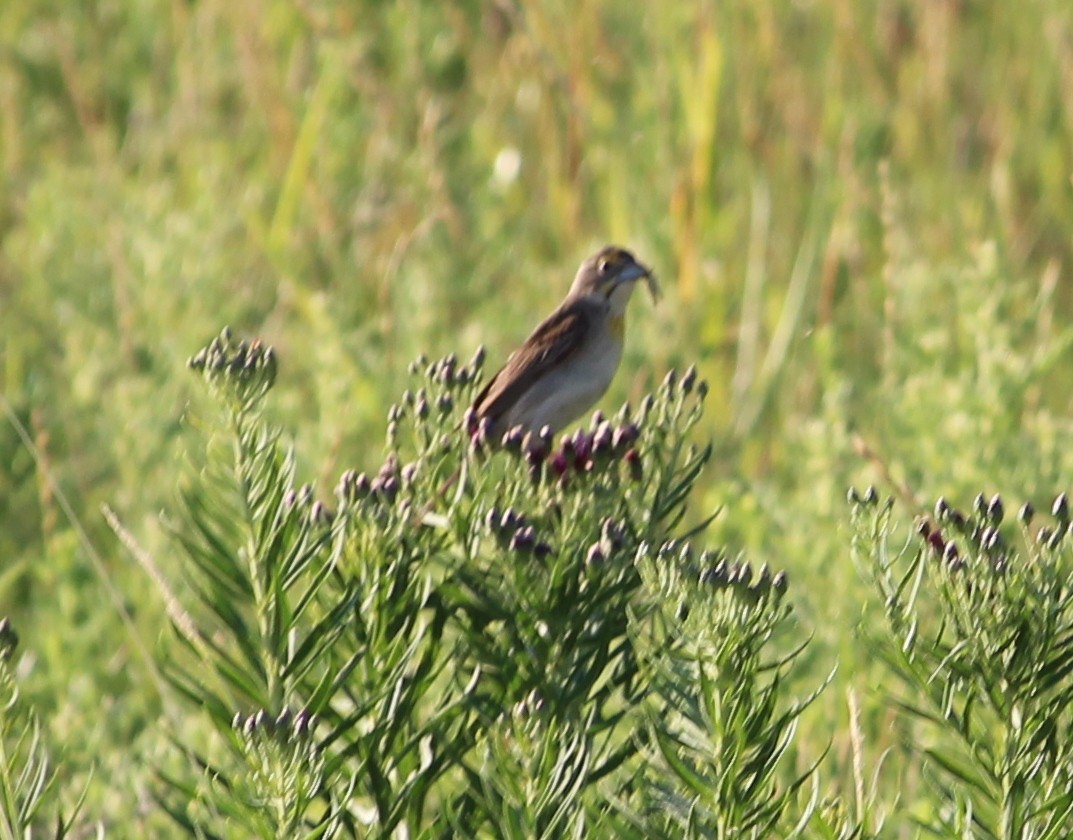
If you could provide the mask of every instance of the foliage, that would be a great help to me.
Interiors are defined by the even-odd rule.
[[[48,836],[60,840],[71,835],[76,826],[81,800],[66,815],[60,800],[56,771],[52,766],[42,727],[33,709],[20,697],[13,670],[19,639],[9,620],[5,617],[0,620],[0,695],[2,702],[0,709],[0,836],[7,838],[38,836]]]
[[[213,481],[229,506],[242,500],[226,476],[232,445],[196,383],[175,367],[222,322],[279,349],[278,385],[262,406],[266,429],[288,429],[278,472],[334,512],[329,491],[345,470],[378,474],[386,408],[408,385],[407,363],[420,352],[469,356],[482,341],[498,361],[559,298],[576,263],[596,245],[620,241],[657,269],[667,294],[660,308],[633,304],[624,361],[603,409],[655,392],[665,370],[695,365],[711,391],[693,435],[714,445],[679,530],[721,507],[705,540],[790,574],[794,625],[811,638],[782,685],[804,698],[837,667],[829,689],[803,711],[779,779],[785,786],[825,754],[811,826],[821,836],[909,837],[938,821],[913,722],[891,710],[891,696],[907,690],[855,629],[886,626],[883,598],[847,557],[845,487],[872,482],[897,494],[892,546],[936,496],[1030,498],[1043,507],[1073,476],[1071,266],[1071,8],[1067,0],[863,3],[706,0],[669,6],[554,0],[439,3],[283,0],[112,3],[5,0],[0,6],[0,606],[24,639],[17,674],[20,698],[40,719],[63,803],[86,797],[84,812],[115,836],[165,836],[176,827],[152,805],[160,774],[181,777],[190,769],[173,742],[205,749],[214,763],[238,734],[224,715],[197,716],[158,670],[169,615],[226,634],[236,615],[197,611],[196,571],[172,540],[197,537],[180,515],[191,489]],[[268,642],[287,617],[239,616]],[[471,469],[468,484],[508,469],[500,455]],[[524,572],[513,572],[517,606],[554,595],[527,591]],[[316,539],[293,512],[282,540]],[[263,665],[292,654],[269,644]],[[224,536],[257,545],[232,522]]]
[[[1073,754],[1070,749],[1070,705],[1073,700],[1073,557],[1070,553],[1068,500],[1063,493],[1054,500],[1054,522],[1033,528],[1033,508],[1029,502],[1020,508],[1016,532],[1005,523],[1005,505],[1001,497],[977,495],[971,514],[965,514],[940,497],[933,518],[922,519],[909,546],[892,548],[891,503],[881,504],[873,492],[863,497],[852,491],[856,551],[883,596],[889,633],[877,634],[877,650],[907,690],[900,703],[904,711],[928,725],[939,738],[910,746],[920,753],[934,779],[935,827],[953,836],[1008,838],[1065,836],[1073,811]]]
[[[162,775],[161,801],[186,833],[261,836],[435,836],[447,819],[457,837],[584,837],[612,818],[611,801],[643,803],[630,821],[647,832],[663,822],[662,799],[696,809],[688,836],[762,836],[779,825],[798,780],[781,792],[776,776],[802,706],[782,707],[782,678],[796,652],[781,662],[764,661],[776,628],[787,624],[786,576],[713,561],[674,541],[704,528],[679,529],[687,497],[711,451],[688,442],[707,389],[692,370],[672,376],[634,412],[625,405],[612,421],[596,413],[591,427],[561,437],[510,430],[496,443],[463,412],[481,376],[482,353],[463,366],[452,357],[411,366],[419,385],[389,410],[389,453],[376,475],[344,471],[330,507],[294,482],[293,458],[263,418],[262,404],[276,377],[274,350],[236,339],[226,330],[192,360],[224,407],[226,426],[210,438],[206,465],[184,494],[185,514],[173,527],[186,579],[170,610],[175,636],[165,675],[182,695],[208,712],[225,755],[184,742],[193,773]],[[710,733],[716,754],[696,755],[702,733]],[[180,587],[164,583],[169,601]]]

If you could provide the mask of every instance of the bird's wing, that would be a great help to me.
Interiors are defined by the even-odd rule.
[[[592,323],[591,307],[585,305],[585,301],[576,301],[557,310],[538,326],[521,347],[511,355],[504,367],[494,376],[476,398],[472,404],[478,418],[488,417],[493,423],[506,413],[529,388],[552,368],[578,351]]]

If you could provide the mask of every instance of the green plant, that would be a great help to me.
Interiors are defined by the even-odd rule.
[[[1000,839],[1066,837],[1073,812],[1073,746],[1070,705],[1073,700],[1073,556],[1071,552],[1069,507],[1064,493],[1055,498],[1052,523],[1035,523],[1032,504],[1024,504],[1011,528],[1001,496],[978,495],[968,515],[940,498],[933,517],[920,519],[907,543],[890,501],[883,503],[872,489],[863,495],[851,490],[855,554],[875,584],[884,606],[886,632],[873,634],[877,651],[906,689],[898,707],[926,727],[908,747],[923,758],[935,783],[931,814],[920,817],[930,830],[954,835]]]
[[[465,365],[451,357],[410,367],[417,384],[388,413],[388,455],[375,476],[346,470],[329,505],[310,487],[295,487],[293,458],[261,413],[276,372],[275,353],[261,344],[238,341],[227,330],[191,360],[223,408],[222,425],[210,433],[204,464],[182,494],[185,512],[171,527],[182,557],[182,582],[160,581],[175,631],[164,672],[183,696],[206,711],[216,736],[203,744],[177,743],[195,772],[161,774],[160,801],[186,831],[261,836],[393,836],[402,829],[414,836],[523,837],[587,836],[618,819],[612,801],[695,800],[702,826],[760,834],[783,821],[789,798],[808,772],[780,789],[775,780],[803,704],[782,704],[782,677],[797,653],[769,662],[763,654],[788,618],[785,577],[762,571],[754,582],[747,565],[695,563],[670,546],[700,534],[708,520],[683,527],[689,493],[711,451],[690,442],[706,390],[693,370],[667,376],[655,395],[563,438],[510,431],[497,443],[464,412],[480,379],[483,352]],[[710,728],[717,753],[698,754],[694,737]],[[724,780],[706,773],[725,759],[733,768]]]
[[[81,798],[66,815],[61,803],[56,771],[52,766],[40,723],[33,709],[20,697],[13,669],[19,638],[7,617],[0,619],[0,836],[7,838],[47,836],[60,840],[72,834],[82,803]]]

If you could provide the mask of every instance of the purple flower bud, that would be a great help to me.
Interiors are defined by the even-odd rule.
[[[601,529],[601,541],[615,549],[620,549],[624,544],[625,540],[622,527],[613,519],[608,518],[604,520]]]
[[[580,430],[578,430],[574,437],[574,463],[577,468],[584,469],[590,460],[592,453],[592,439],[590,435]]]
[[[332,518],[332,514],[322,502],[318,501],[313,504],[310,510],[310,521],[321,525],[330,523]]]
[[[295,714],[292,729],[295,736],[302,737],[309,733],[313,725],[314,717],[306,710],[304,709],[299,711]]]
[[[640,481],[643,476],[643,470],[640,453],[635,448],[631,448],[625,453],[624,460],[628,467],[631,479],[635,481]]]
[[[561,478],[567,472],[569,465],[567,458],[561,450],[553,454],[549,463],[555,475]]]
[[[613,433],[610,424],[606,421],[602,421],[594,433],[592,439],[592,450],[594,455],[599,456],[604,456],[610,453],[612,446]]]
[[[523,439],[522,448],[529,466],[539,466],[547,456],[548,448],[544,441],[539,437],[528,431]]]
[[[988,527],[983,530],[981,537],[981,546],[987,551],[993,551],[999,543],[1001,538],[1000,533],[997,528]]]
[[[512,508],[508,508],[501,514],[499,525],[499,529],[503,532],[514,529],[523,522],[522,517]]]
[[[767,563],[764,563],[761,568],[757,579],[754,585],[760,594],[765,595],[769,592],[772,584],[772,573]]]
[[[380,481],[379,493],[389,502],[393,502],[398,495],[399,487],[399,483],[395,476],[391,475]]]
[[[600,425],[606,422],[605,414],[601,410],[597,409],[593,414],[591,419],[590,428],[595,431]]]
[[[336,490],[336,495],[342,498],[348,497],[352,491],[354,482],[357,476],[357,472],[352,469],[347,469],[341,475]]]
[[[603,564],[606,560],[606,556],[601,546],[598,542],[592,544],[588,550],[585,561],[588,566],[598,566]]]
[[[510,540],[509,547],[511,551],[525,552],[531,550],[535,542],[535,533],[532,526],[526,526],[515,531]]]
[[[519,425],[514,425],[504,433],[501,442],[503,448],[516,453],[521,451],[525,436],[525,430],[523,426]]]
[[[612,442],[613,448],[617,451],[623,450],[631,446],[639,438],[640,432],[638,426],[633,423],[628,423],[613,430]]]
[[[453,384],[455,372],[457,365],[457,357],[453,352],[440,361],[437,374],[437,380],[442,384]]]
[[[692,391],[697,378],[697,369],[694,363],[687,370],[680,381],[679,386],[683,394],[688,394]]]

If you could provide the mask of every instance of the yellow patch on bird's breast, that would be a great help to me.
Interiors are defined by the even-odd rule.
[[[610,319],[609,328],[612,335],[616,338],[620,340],[624,339],[625,323],[625,315],[620,315],[618,316],[612,316]]]

